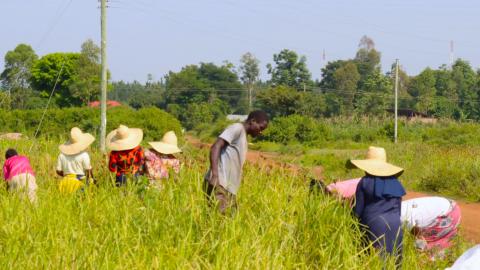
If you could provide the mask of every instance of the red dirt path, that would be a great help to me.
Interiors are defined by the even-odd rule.
[[[479,244],[480,242],[480,203],[470,203],[457,200],[462,212],[462,218],[460,226],[462,235],[469,241]],[[288,169],[294,174],[301,173],[303,169],[299,165],[280,162],[277,154],[263,152],[259,151],[249,150],[247,156],[247,161],[253,164],[266,167],[267,168],[273,168],[280,167]],[[197,139],[191,136],[186,136],[186,140],[192,145],[199,148],[209,148],[211,144],[204,143]],[[404,200],[415,198],[430,196],[435,196],[430,194],[412,191],[407,191],[407,194],[404,198]],[[321,173],[322,167],[318,166],[312,169],[316,170],[316,174]]]

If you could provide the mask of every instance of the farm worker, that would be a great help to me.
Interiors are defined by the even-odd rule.
[[[355,194],[356,188],[361,178],[358,178],[341,181],[336,181],[328,185],[326,185],[322,179],[323,173],[323,167],[317,166],[313,168],[311,172],[313,176],[310,180],[310,190],[315,192],[315,189],[319,190],[329,195],[335,195],[342,199],[349,199],[353,198]]]
[[[475,270],[479,268],[480,256],[480,245],[476,245],[465,252],[457,259],[451,268],[447,268],[446,270]]]
[[[109,157],[109,170],[116,173],[116,186],[122,186],[127,184],[127,176],[133,176],[136,181],[138,177],[142,172],[142,168],[144,164],[144,152],[140,144],[143,138],[143,131],[138,128],[129,128],[124,125],[120,125],[118,128],[110,132],[107,136],[106,142],[107,146],[111,151]]]
[[[90,157],[87,151],[88,147],[94,142],[95,137],[88,133],[84,133],[77,127],[73,127],[70,132],[70,140],[59,146],[60,153],[57,159],[56,171],[59,176],[63,177],[59,184],[59,188],[62,193],[72,193],[83,187],[91,180],[93,181],[93,175]]]
[[[460,222],[461,216],[460,208],[456,202],[442,197],[435,197],[422,197],[403,201],[401,207],[401,220],[416,237],[416,246],[421,250],[438,252],[441,257],[445,249],[451,246],[451,240],[457,233],[457,228]]]
[[[7,149],[5,156],[6,159],[3,168],[3,172],[4,178],[7,183],[7,189],[11,192],[26,192],[29,199],[32,203],[36,202],[36,191],[37,187],[35,175],[32,169],[28,158],[24,156],[19,155],[15,149]]]
[[[355,195],[357,186],[361,179],[362,178],[355,178],[353,179],[339,181],[332,183],[326,186],[326,188],[329,192],[338,196],[343,199],[352,199]]]
[[[403,235],[400,218],[401,210],[401,199],[406,193],[404,188],[397,178],[403,173],[403,169],[387,162],[386,152],[384,148],[370,146],[365,160],[350,160],[351,164],[365,172],[365,176],[359,181],[355,194],[355,200],[354,213],[360,219],[360,223],[366,226],[368,237],[375,247],[381,250],[382,257],[385,257],[385,252],[390,254],[396,256],[397,267],[400,267]]]
[[[234,211],[236,207],[236,196],[241,183],[242,175],[242,169],[245,161],[248,148],[247,135],[254,137],[260,135],[263,130],[266,129],[269,121],[267,114],[263,111],[253,111],[248,116],[245,122],[241,123],[236,123],[229,126],[220,134],[215,143],[211,146],[210,153],[210,168],[205,177],[205,189],[210,206],[217,201],[220,213],[225,214],[228,209],[233,208]]]
[[[180,160],[173,155],[183,152],[178,146],[178,140],[174,131],[169,131],[163,135],[162,141],[154,142],[149,142],[150,149],[145,150],[145,165],[146,173],[151,185],[156,187],[161,188],[161,180],[169,178],[171,172],[174,172],[176,176],[180,170]]]

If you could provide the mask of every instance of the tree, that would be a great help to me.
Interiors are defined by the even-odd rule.
[[[435,75],[435,83],[436,95],[435,108],[433,114],[438,117],[453,117],[459,111],[458,102],[458,95],[456,89],[455,83],[452,78],[452,73],[446,65],[442,65],[439,69],[434,71]]]
[[[281,85],[276,87],[275,87],[259,93],[257,99],[260,108],[261,108],[271,115],[271,117],[284,116],[296,113],[301,106],[300,104],[301,96],[300,92],[290,87]]]
[[[357,90],[357,85],[360,78],[360,75],[355,64],[351,62],[349,62],[335,71],[333,76],[334,80],[335,89],[343,99],[343,103],[348,112],[353,111],[353,105],[355,94]]]
[[[70,90],[70,84],[75,83],[76,77],[77,62],[80,57],[80,53],[52,53],[44,56],[34,63],[31,72],[32,74],[31,83],[34,89],[40,93],[45,98],[49,97],[50,93],[56,84],[55,95],[55,100],[60,107],[76,105],[81,105],[81,100],[71,95]],[[57,79],[58,76],[58,82],[56,85]]]
[[[328,62],[326,66],[325,67],[321,69],[322,77],[322,78],[319,84],[320,87],[326,90],[331,90],[336,89],[335,86],[335,82],[334,75],[337,69],[341,68],[342,67],[350,61],[341,60],[337,60],[332,62]]]
[[[455,85],[457,92],[458,98],[458,102],[459,106],[463,113],[467,118],[474,119],[479,119],[479,111],[477,108],[478,106],[477,101],[478,103],[479,94],[476,88],[476,74],[468,62],[461,59],[458,59],[452,67],[452,79]]]
[[[240,61],[242,63],[240,67],[241,74],[240,78],[241,80],[247,88],[249,101],[248,104],[249,112],[252,108],[252,102],[253,88],[255,84],[259,78],[259,60],[255,58],[255,56],[249,52],[243,55]]]
[[[8,98],[12,108],[24,109],[29,97],[31,94],[30,80],[31,76],[31,68],[33,64],[38,58],[31,46],[24,44],[19,44],[14,50],[6,53],[5,58],[5,66],[4,71],[0,74],[1,86],[11,96]]]
[[[283,49],[279,54],[274,54],[273,59],[276,65],[268,64],[267,66],[269,75],[271,73],[271,79],[270,81],[273,86],[278,86],[282,85],[294,88],[298,90],[304,89],[304,87],[312,85],[311,75],[306,65],[306,57],[304,56],[299,57],[296,52],[287,49]]]
[[[217,97],[227,102],[232,108],[237,109],[241,104],[242,98],[244,98],[243,88],[238,78],[237,74],[232,71],[228,66],[217,66],[212,63],[200,63],[200,66],[194,65],[185,66],[180,72],[171,72],[165,77],[166,89],[166,102],[184,106],[190,103],[211,102]]]
[[[375,71],[367,76],[363,84],[359,97],[355,100],[356,110],[357,112],[367,114],[372,114],[376,115],[381,114],[392,105],[393,101],[393,87],[389,77],[382,74],[379,70],[375,70]]]
[[[12,51],[8,51],[5,56],[5,67],[3,72],[1,73],[0,78],[2,81],[2,87],[5,89],[19,88],[26,89],[30,87],[29,81],[31,76],[30,70],[33,64],[38,58],[31,46],[26,44],[20,44]]]
[[[358,50],[354,59],[357,65],[358,70],[360,74],[361,78],[359,87],[361,88],[363,83],[369,75],[377,71],[380,71],[380,63],[381,57],[380,53],[375,48],[375,44],[373,40],[367,36],[363,36],[360,41]]]
[[[421,112],[428,113],[433,111],[435,103],[434,102],[434,98],[436,94],[435,84],[436,84],[434,71],[429,68],[427,68],[418,75],[412,79],[410,86],[408,90],[411,95],[416,100],[415,109]]]
[[[100,48],[90,39],[82,44],[80,55],[75,66],[75,81],[74,79],[69,87],[71,95],[81,101],[83,105],[87,105],[91,100],[96,100],[100,93],[101,68],[100,59]]]

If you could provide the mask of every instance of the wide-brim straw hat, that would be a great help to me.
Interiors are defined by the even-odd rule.
[[[182,151],[178,146],[178,142],[176,134],[172,131],[167,131],[169,132],[165,133],[161,141],[155,142],[149,142],[149,145],[156,151],[163,154],[173,154],[182,152]]]
[[[370,146],[368,150],[366,159],[362,160],[352,160],[350,161],[353,165],[369,174],[369,175],[383,177],[397,175],[403,173],[404,169],[394,165],[387,162],[386,152],[384,148]]]
[[[70,132],[70,137],[69,141],[59,146],[59,148],[60,152],[66,155],[74,155],[79,153],[87,149],[95,140],[94,136],[88,133],[84,133],[77,127],[73,127]]]
[[[129,128],[124,125],[120,125],[118,128],[110,132],[107,136],[106,140],[106,144],[109,149],[114,151],[118,151],[129,150],[139,146],[143,138],[143,131],[138,128]]]

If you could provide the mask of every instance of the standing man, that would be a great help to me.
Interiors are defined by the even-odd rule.
[[[241,183],[243,165],[245,161],[248,147],[247,138],[247,134],[255,137],[261,134],[261,132],[267,128],[269,119],[267,114],[263,111],[258,110],[250,113],[245,122],[232,124],[223,131],[210,149],[210,168],[205,177],[205,187],[210,206],[217,202],[219,211],[223,214],[230,208],[236,208],[236,195]]]

